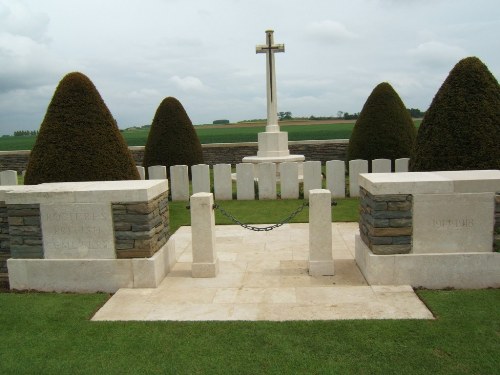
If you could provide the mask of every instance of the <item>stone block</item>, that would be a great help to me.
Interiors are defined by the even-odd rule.
[[[137,169],[141,180],[145,180],[146,179],[146,175],[145,168],[141,166],[136,166]]]
[[[0,185],[5,186],[19,185],[18,184],[17,175],[17,171],[13,170],[5,170],[0,172]]]
[[[148,167],[148,176],[150,180],[158,179],[162,180],[166,180],[167,178],[166,166],[158,165],[154,165],[156,166],[152,166]]]
[[[408,172],[409,160],[411,159],[407,158],[400,158],[395,160],[395,172]]]
[[[411,251],[411,245],[409,244],[392,245],[388,244],[390,245],[372,245],[371,249],[374,254],[381,255],[406,254]]]
[[[334,270],[332,244],[332,237],[331,194],[329,190],[323,189],[315,189],[310,190],[309,217],[309,274],[313,276],[330,275],[334,275]]]

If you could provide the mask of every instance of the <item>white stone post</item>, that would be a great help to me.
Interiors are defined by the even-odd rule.
[[[210,179],[209,166],[205,164],[199,164],[191,166],[192,178],[192,186],[193,194],[197,193],[202,192],[210,193]]]
[[[409,158],[400,158],[395,160],[395,172],[408,172]]]
[[[213,166],[214,177],[214,194],[216,200],[232,200],[232,187],[231,168],[231,164],[218,164]]]
[[[373,159],[372,162],[372,173],[391,173],[391,160],[389,159]]]
[[[323,189],[314,189],[310,191],[309,202],[309,274],[312,276],[317,276],[334,275],[334,266],[332,244],[331,206],[331,194],[329,190]]]
[[[326,162],[326,176],[327,188],[332,192],[332,197],[339,198],[345,198],[345,162],[341,160],[331,160]]]
[[[0,173],[0,185],[4,186],[11,185],[18,185],[17,175],[17,171],[13,170],[6,170],[1,172]]]
[[[192,244],[192,254],[193,258],[192,269],[192,278],[203,278],[216,277],[219,270],[219,264],[216,252],[215,221],[213,203],[214,205],[213,194],[202,192],[191,196],[190,204],[191,220]]]
[[[304,198],[307,199],[309,198],[309,190],[316,189],[321,189],[321,182],[322,178],[321,173],[321,161],[305,161],[304,164],[304,175],[303,179],[304,189]]]
[[[145,180],[146,175],[145,172],[145,168],[141,166],[136,166],[137,169],[141,180]]]
[[[298,162],[285,162],[280,164],[280,179],[281,199],[298,199],[299,195],[298,165]]]
[[[259,200],[274,200],[277,198],[276,189],[276,164],[272,163],[260,163],[259,166],[259,178],[258,182],[259,190]]]
[[[152,166],[148,167],[148,172],[149,180],[163,179],[167,179],[166,168],[166,166],[156,165],[157,166]]]
[[[171,187],[172,201],[189,201],[189,185],[188,166],[184,165],[176,165],[170,167],[170,179]]]
[[[254,177],[253,164],[249,163],[240,163],[236,165],[237,183],[237,200],[254,200],[255,196]]]
[[[358,179],[360,173],[368,173],[368,160],[354,159],[349,161],[349,185],[350,183],[349,189],[350,197],[359,197],[359,186]]]

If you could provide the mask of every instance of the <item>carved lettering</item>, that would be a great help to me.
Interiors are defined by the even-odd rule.
[[[461,218],[438,219],[432,219],[432,226],[437,229],[459,229],[470,228],[474,226],[474,219],[469,217],[465,217]]]

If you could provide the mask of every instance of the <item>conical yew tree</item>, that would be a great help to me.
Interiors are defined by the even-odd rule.
[[[170,166],[177,165],[185,165],[190,166],[203,163],[203,157],[201,144],[191,121],[181,103],[176,98],[168,97],[162,101],[157,110],[152,123],[145,148],[143,164],[145,168],[155,165],[161,165],[166,166],[168,172]]]
[[[476,57],[468,57],[458,62],[451,71],[432,101],[431,105],[425,115],[418,132],[417,139],[410,162],[410,170],[415,171],[460,170],[485,169],[500,169],[500,87],[498,82],[485,65]]]
[[[48,182],[125,180],[140,179],[131,155],[113,117],[90,79],[80,72],[73,72],[65,76],[59,84],[49,105],[34,146],[30,155],[24,182],[26,184],[36,184]]]
[[[368,98],[355,124],[350,140],[348,150],[348,160],[359,159],[371,160],[380,158],[393,159],[409,157],[416,137],[416,132],[414,124],[405,106],[399,96],[389,83],[383,82],[376,86]]]

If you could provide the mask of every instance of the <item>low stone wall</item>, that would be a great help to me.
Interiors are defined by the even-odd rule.
[[[495,217],[494,238],[494,251],[499,252],[500,252],[500,193],[495,194]]]
[[[167,241],[170,236],[169,231],[169,220],[168,193],[166,192],[148,202],[136,202],[112,203],[115,242],[115,246],[117,258],[131,258],[150,257],[160,249]]]
[[[404,194],[378,195],[376,197],[361,187],[360,190],[360,216],[359,220],[360,234],[363,240],[374,254],[382,255],[395,254],[405,254],[411,252],[412,220],[412,195]]]
[[[10,257],[10,251],[9,230],[7,208],[6,204],[2,201],[0,204],[0,288],[4,287],[8,287],[8,278],[7,261]]]
[[[13,258],[20,258],[39,259],[43,258],[43,246],[39,204],[7,204],[9,229],[10,245],[10,253]]]
[[[348,140],[323,140],[317,141],[311,140],[309,141],[289,141],[289,147],[290,153],[304,155],[307,160],[317,160],[323,163],[330,160],[346,160]],[[245,143],[229,143],[207,144],[202,144],[203,153],[205,164],[212,165],[224,163],[229,164],[236,164],[242,162],[243,157],[256,155],[258,148],[257,142],[247,142]],[[0,170],[15,170],[19,172],[25,170],[29,159],[30,151],[22,150],[24,151],[0,151]],[[131,146],[129,148],[137,165],[142,165],[144,154],[144,146]]]

